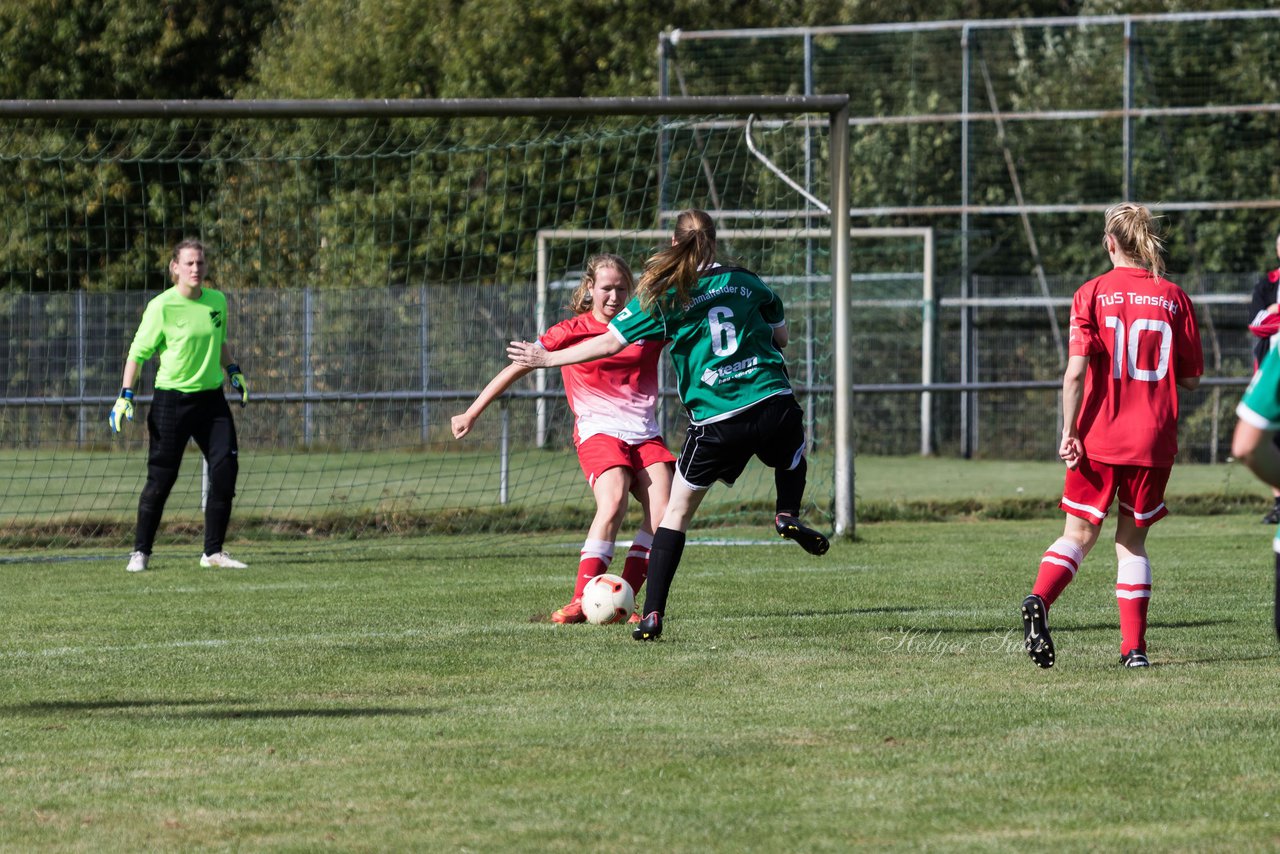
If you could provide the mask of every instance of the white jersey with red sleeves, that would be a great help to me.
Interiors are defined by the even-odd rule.
[[[1139,268],[1119,267],[1086,283],[1074,295],[1071,320],[1070,355],[1090,358],[1077,426],[1087,457],[1107,464],[1158,467],[1172,466],[1177,451],[1178,379],[1203,374],[1203,354],[1192,302],[1179,286]]]
[[[627,346],[615,355],[594,361],[561,367],[561,371],[568,403],[575,416],[574,441],[576,445],[594,435],[603,433],[633,444],[661,435],[655,412],[658,393],[658,363],[665,341],[641,341]],[[554,325],[537,342],[548,351],[564,349],[608,331],[608,326],[595,319],[589,311]]]

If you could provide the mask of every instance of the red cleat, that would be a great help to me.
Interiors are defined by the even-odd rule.
[[[559,624],[573,624],[586,622],[586,618],[583,611],[580,597],[575,599],[555,611],[551,616],[551,622]]]
[[[627,621],[628,624],[632,624],[639,623],[642,618],[638,612],[633,612]]]

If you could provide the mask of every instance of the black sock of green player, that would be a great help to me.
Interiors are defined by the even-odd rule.
[[[643,617],[654,611],[665,613],[668,592],[681,558],[686,539],[686,533],[660,526],[654,534],[653,543],[650,550],[649,566]]]
[[[803,456],[796,468],[791,470],[775,469],[776,509],[777,514],[786,514],[799,517],[806,485],[807,461]]]

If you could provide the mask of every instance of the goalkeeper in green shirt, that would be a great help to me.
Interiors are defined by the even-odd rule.
[[[121,391],[108,420],[113,433],[121,432],[125,421],[134,419],[134,387],[141,365],[156,354],[160,357],[153,398],[146,420],[149,434],[148,477],[140,497],[134,549],[126,567],[131,573],[146,570],[166,501],[176,480],[187,440],[194,439],[208,463],[208,493],[205,505],[204,549],[199,565],[206,567],[243,568],[247,565],[231,557],[223,548],[238,472],[238,448],[234,423],[222,389],[224,369],[243,407],[248,401],[248,386],[226,343],[228,320],[226,297],[219,291],[203,286],[206,269],[204,249],[200,241],[187,239],[176,245],[169,266],[174,285],[148,303],[126,358]]]
[[[649,259],[632,301],[610,321],[608,331],[566,349],[549,352],[536,344],[512,342],[507,351],[513,362],[530,367],[555,367],[607,357],[635,340],[668,340],[680,397],[691,419],[678,462],[670,499],[651,546],[647,593],[640,621],[632,631],[637,641],[659,638],[669,589],[682,555],[688,525],[707,490],[717,479],[732,485],[754,455],[774,470],[776,493],[775,531],[815,555],[825,554],[830,544],[824,535],[801,524],[798,518],[806,482],[805,437],[801,410],[795,399],[780,348],[788,342],[783,303],[755,274],[743,268],[718,264],[714,223],[705,211],[690,209],[679,214],[670,246]]]

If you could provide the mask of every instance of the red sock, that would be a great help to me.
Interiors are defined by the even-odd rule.
[[[1151,591],[1151,567],[1148,559],[1144,557],[1133,557],[1120,564],[1117,571],[1116,594],[1119,611],[1121,635],[1121,656],[1135,649],[1146,652],[1145,634]]]
[[[649,554],[653,538],[652,534],[640,530],[635,536],[626,558],[622,575],[623,579],[630,585],[634,594],[638,596],[641,588],[647,577],[649,561]]]
[[[586,539],[582,548],[573,596],[575,600],[580,598],[588,581],[596,576],[607,572],[612,559],[614,544],[607,541]]]
[[[1084,557],[1082,549],[1073,541],[1061,537],[1052,544],[1042,557],[1032,593],[1041,597],[1047,606],[1051,606],[1074,577]]]

